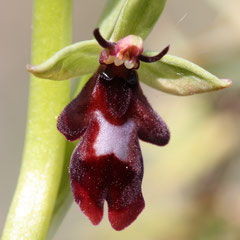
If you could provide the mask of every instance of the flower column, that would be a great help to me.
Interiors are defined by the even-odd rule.
[[[22,165],[18,184],[5,227],[2,238],[3,240],[26,239],[45,239],[55,202],[60,181],[64,157],[66,143],[64,139],[58,132],[56,128],[56,120],[58,115],[69,100],[69,81],[57,82],[45,80],[33,76],[31,77],[30,98],[30,102],[29,106],[26,138]],[[33,32],[32,63],[38,64],[45,60],[57,51],[71,42],[71,16],[72,0],[35,0],[34,9],[34,25]]]

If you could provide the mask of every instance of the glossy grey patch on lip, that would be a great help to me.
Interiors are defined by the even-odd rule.
[[[131,135],[133,131],[135,128],[135,123],[130,119],[122,125],[117,126],[115,125],[110,124],[104,117],[100,111],[96,111],[95,114],[97,118],[99,125],[99,132],[94,144],[94,148],[96,153],[96,156],[100,156],[109,154],[113,153],[117,158],[123,161],[126,161],[128,154],[128,148],[130,140]]]

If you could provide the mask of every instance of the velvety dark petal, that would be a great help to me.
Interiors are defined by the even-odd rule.
[[[143,165],[142,156],[138,140],[136,136],[137,134],[135,124],[134,129],[128,143],[127,140],[127,133],[126,136],[126,140],[125,141],[128,152],[127,157],[122,161],[120,166],[116,158],[115,164],[113,161],[114,167],[112,170],[112,181],[108,191],[107,200],[109,208],[109,219],[112,226],[115,230],[121,230],[130,225],[138,216],[144,208],[145,205],[141,190],[141,187],[143,175]]]
[[[120,210],[116,210],[114,207],[110,207],[109,205],[109,220],[113,228],[118,231],[122,230],[130,225],[138,216],[144,208],[145,207],[145,203],[143,198],[142,195],[135,199],[134,198],[134,202],[133,202],[124,208]]]
[[[109,209],[109,219],[112,226],[115,230],[122,230],[133,222],[137,217],[143,209],[145,205],[141,190],[142,176],[142,170],[140,174],[139,174],[126,164],[120,161],[116,158],[113,158],[112,161],[111,181],[110,183],[106,200],[107,200]]]
[[[89,180],[88,185],[85,183],[86,184],[82,184],[82,183],[75,180],[71,180],[72,191],[74,195],[74,198],[76,202],[79,206],[83,212],[91,221],[94,225],[95,225],[99,224],[103,216],[103,208],[104,200],[101,196],[102,192],[100,191],[95,191],[94,197],[92,194],[89,190],[89,188],[90,190],[92,185],[94,190],[95,186],[93,186],[97,183],[94,181],[90,182]],[[86,171],[87,172],[81,172],[87,175],[85,176],[91,178],[91,173]],[[86,181],[82,180],[83,183]],[[94,180],[96,180],[95,177]]]
[[[112,154],[93,158],[90,160],[84,160],[76,159],[78,154],[74,154],[72,161],[76,163],[72,163],[70,172],[71,176],[71,185],[75,200],[87,217],[91,220],[94,225],[98,224],[101,220],[103,215],[103,204],[105,199],[107,200],[109,209],[109,219],[114,229],[121,230],[131,224],[137,217],[144,207],[144,202],[141,191],[142,176],[137,174],[129,165],[122,162]]]
[[[106,193],[106,183],[105,176],[107,172],[102,163],[98,162],[94,154],[93,146],[88,143],[95,139],[98,133],[99,129],[97,122],[91,122],[87,132],[83,137],[78,145],[74,151],[71,158],[70,170],[70,174],[72,190],[76,203],[78,204],[85,215],[89,217],[93,224],[97,224],[101,221],[103,214],[103,206]]]
[[[78,96],[68,104],[58,118],[57,127],[60,132],[65,136],[67,140],[73,141],[79,138],[83,134],[86,129],[89,119],[88,111],[88,107],[94,86],[94,81],[89,81]]]
[[[132,93],[131,89],[127,86],[126,78],[125,74],[126,76],[125,70],[128,73],[123,66],[119,67],[114,66],[114,64],[113,64],[106,67],[101,74],[101,80],[100,84],[104,87],[104,92],[106,97],[105,102],[106,100],[106,107],[105,112],[110,112],[112,118],[119,119],[124,115],[125,115],[129,107],[130,102],[132,94]],[[107,75],[110,80],[106,80],[106,79],[103,74]]]
[[[72,191],[74,195],[74,199],[79,206],[83,212],[91,221],[96,226],[101,220],[103,216],[103,206],[106,193],[106,182],[104,179],[105,166],[102,162],[98,164],[98,162],[94,161],[86,161],[78,159],[74,156],[73,162],[71,166],[70,172],[71,180]]]
[[[169,141],[170,137],[170,133],[166,124],[161,118],[152,108],[143,94],[141,88],[140,90],[140,86],[137,92],[136,91],[133,100],[134,101],[133,106],[133,115],[136,123],[138,127],[138,136],[141,140],[155,144],[161,146],[166,145]]]
[[[115,78],[114,80],[116,81],[112,81],[108,84],[107,97],[107,101],[109,110],[114,117],[122,117],[127,112],[129,105],[131,97],[131,92],[130,88],[126,88],[125,86],[119,86],[118,82]]]
[[[70,173],[71,185],[75,201],[84,213],[91,220],[94,225],[98,224],[102,220],[104,201],[106,200],[108,204],[108,214],[110,223],[115,230],[122,230],[133,222],[144,208],[144,200],[142,195],[141,188],[143,173],[143,163],[138,138],[159,145],[165,145],[169,139],[169,132],[166,125],[163,121],[154,111],[143,94],[138,81],[138,76],[135,70],[131,70],[127,69],[123,66],[117,67],[113,64],[108,65],[101,65],[98,70],[89,81],[79,96],[66,107],[58,119],[58,129],[70,140],[82,137],[71,158]]]
[[[104,200],[107,200],[109,208],[109,219],[113,227],[117,230],[121,230],[127,226],[135,220],[144,207],[144,202],[141,191],[141,185],[143,173],[142,157],[138,141],[136,137],[135,125],[133,121],[129,121],[124,125],[116,126],[109,123],[100,112],[96,112],[91,121],[79,144],[76,148],[71,159],[70,171],[71,185],[75,200],[85,214],[91,220],[93,224],[97,224],[101,221],[103,214],[103,206]]]

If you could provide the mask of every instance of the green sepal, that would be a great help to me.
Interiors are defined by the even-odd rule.
[[[108,0],[108,1],[104,9],[101,17],[97,26],[100,28],[100,31],[103,37],[107,39],[109,39],[110,38],[117,20],[120,14],[122,8],[126,0]]]
[[[127,0],[116,23],[111,40],[116,42],[122,38],[131,34],[139,36],[144,39],[148,36],[158,19],[162,12],[164,8],[166,0],[146,0],[148,1],[140,0]]]
[[[224,79],[220,79],[210,73],[197,65],[182,58],[174,56],[169,55],[165,55],[160,61],[152,63],[147,63],[141,62],[140,67],[138,71],[140,80],[151,87],[170,94],[183,96],[212,91],[225,88],[231,86],[231,80]],[[156,55],[158,53],[150,52],[144,52],[143,55],[150,56]]]
[[[95,40],[91,40],[87,41],[84,41],[76,43],[66,47],[59,51],[54,55],[46,61],[36,66],[32,65],[27,65],[27,70],[32,73],[36,76],[40,78],[55,80],[64,80],[91,73],[95,72],[99,64],[99,56],[102,49]]]

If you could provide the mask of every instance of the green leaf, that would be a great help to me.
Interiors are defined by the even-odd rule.
[[[103,37],[107,39],[110,38],[117,20],[121,11],[122,8],[126,0],[108,0],[108,1],[105,8],[104,9],[98,24],[97,26],[100,28],[100,31]]]
[[[208,72],[202,68],[184,59],[175,56],[165,55],[160,61],[153,63],[140,63],[139,76],[140,80],[146,84],[152,87],[167,93],[184,96],[216,90],[228,87],[231,85],[231,81],[226,79],[220,79]],[[158,53],[148,52],[143,55],[152,56]]]
[[[99,64],[99,55],[101,51],[101,47],[97,43],[95,40],[85,41],[76,43],[64,48],[58,52],[46,61],[41,64],[36,66],[32,65],[27,65],[27,70],[32,73],[36,76],[42,78],[56,80],[63,80],[95,72]]]
[[[111,39],[115,42],[124,37],[131,34],[139,36],[144,39],[148,36],[163,10],[166,0],[146,0],[148,1],[140,0],[127,0],[122,10],[117,22]]]

